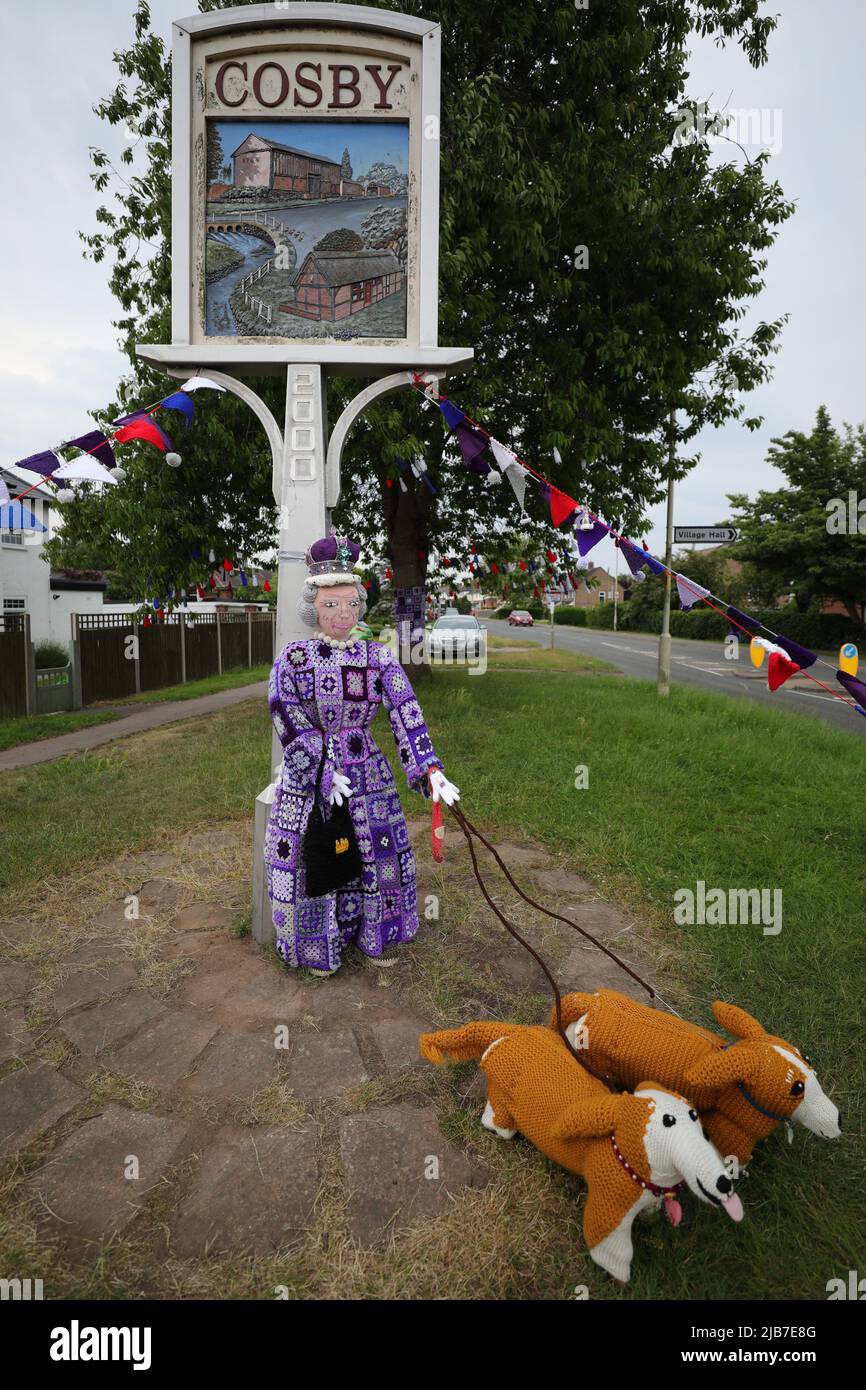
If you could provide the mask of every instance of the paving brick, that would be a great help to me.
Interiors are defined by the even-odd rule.
[[[223,1127],[205,1151],[189,1192],[181,1201],[172,1231],[172,1249],[181,1256],[244,1252],[265,1256],[302,1235],[311,1223],[318,1184],[315,1129],[311,1126],[300,1131],[286,1125],[266,1129]]]
[[[425,1065],[419,1051],[419,1038],[422,1033],[431,1031],[431,1025],[419,1020],[403,1018],[383,1021],[373,1025],[373,1034],[383,1057],[386,1068],[389,1072],[395,1072],[405,1068]]]
[[[26,1025],[25,1009],[18,1007],[13,1007],[0,1013],[0,1064],[25,1055],[32,1050],[32,1037]]]
[[[174,1010],[146,1028],[120,1050],[111,1060],[111,1069],[129,1077],[144,1085],[159,1089],[174,1086],[191,1068],[195,1060],[218,1031],[218,1026],[187,1011]]]
[[[99,1116],[86,1121],[57,1148],[45,1165],[25,1183],[25,1188],[50,1214],[49,1223],[71,1240],[99,1240],[123,1230],[134,1219],[149,1193],[158,1184],[187,1137],[189,1125],[181,1119],[130,1109],[110,1102]],[[137,1177],[129,1177],[131,1159],[137,1160]]]
[[[449,1199],[466,1188],[483,1187],[489,1180],[489,1173],[474,1164],[444,1138],[432,1107],[416,1108],[406,1105],[396,1105],[349,1116],[340,1125],[340,1146],[346,1187],[350,1194],[346,1217],[351,1235],[368,1246],[382,1243],[389,1233],[440,1215],[449,1206]]]
[[[230,908],[210,902],[204,901],[188,905],[181,910],[174,919],[172,924],[174,932],[183,933],[228,930],[234,921],[235,914]]]
[[[348,1087],[359,1085],[369,1079],[355,1039],[350,1029],[300,1035],[295,1041],[289,1067],[289,1083],[297,1097],[311,1101],[340,1094]]]
[[[118,1044],[143,1025],[166,1014],[167,1010],[150,996],[141,991],[135,991],[69,1017],[60,1024],[60,1031],[85,1055],[96,1056]]]
[[[54,1124],[85,1098],[86,1093],[78,1086],[61,1075],[54,1067],[41,1062],[31,1067],[23,1067],[11,1073],[0,1082],[0,1157],[14,1154]]]
[[[147,915],[161,914],[175,908],[184,891],[180,885],[170,880],[157,878],[152,878],[143,883],[138,894],[140,913]]]
[[[26,965],[16,962],[9,962],[0,966],[0,1001],[9,1001],[21,998],[30,990],[36,980],[36,972]]]
[[[270,1084],[273,1079],[277,1052],[273,1033],[265,1034],[226,1033],[215,1038],[201,1057],[195,1071],[178,1085],[182,1093],[225,1102],[249,1099]]]
[[[102,1001],[135,983],[138,977],[136,969],[130,963],[117,963],[74,969],[54,991],[53,1002],[55,1008],[60,1014],[77,1007]]]

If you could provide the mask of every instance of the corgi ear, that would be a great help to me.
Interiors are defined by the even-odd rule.
[[[717,1020],[724,1029],[732,1035],[742,1039],[763,1036],[765,1031],[761,1024],[744,1010],[734,1005],[719,1001],[713,1001],[712,1010]]]
[[[551,1133],[554,1138],[561,1139],[603,1137],[613,1133],[616,1127],[618,1108],[618,1097],[612,1095],[595,1099],[575,1102],[562,1111],[554,1122]]]
[[[756,1059],[754,1052],[747,1042],[740,1042],[728,1047],[712,1050],[687,1069],[682,1078],[682,1090],[690,1097],[699,1089],[719,1090],[737,1082],[748,1082],[755,1072]]]

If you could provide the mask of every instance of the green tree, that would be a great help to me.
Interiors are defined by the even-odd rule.
[[[440,342],[476,347],[474,367],[446,386],[455,399],[556,483],[628,531],[662,492],[673,410],[677,411],[678,477],[695,463],[686,446],[703,426],[737,418],[752,428],[742,397],[767,378],[783,321],[763,322],[746,334],[739,321],[762,287],[767,251],[793,207],[767,175],[765,154],[744,163],[713,163],[707,137],[681,138],[688,104],[688,44],[695,33],[738,44],[755,67],[764,62],[775,21],[761,0],[615,0],[578,8],[569,0],[378,0],[379,5],[441,22],[444,47],[441,148]],[[202,402],[177,471],[154,464],[152,451],[127,449],[129,482],[96,501],[85,497],[67,508],[64,544],[84,541],[94,563],[110,564],[129,579],[156,588],[194,577],[191,547],[249,557],[272,543],[274,524],[268,451],[257,422],[239,402],[227,396]],[[529,484],[526,522],[505,489],[485,488],[464,470],[436,409],[410,390],[368,409],[344,450],[344,493],[336,518],[374,551],[385,548],[398,586],[423,583],[432,549],[466,555],[468,539],[483,538],[504,515],[556,548],[546,503]],[[85,247],[97,260],[111,257],[110,284],[122,311],[117,323],[131,367],[105,417],[164,395],[167,380],[135,358],[135,342],[169,340],[170,58],[152,31],[147,0],[138,0],[133,44],[114,56],[120,81],[95,110],[111,125],[135,122],[143,135],[139,151],[127,148],[116,171],[100,150],[93,150],[95,188],[105,198]],[[412,480],[406,493],[396,485],[396,459],[423,456],[437,495]],[[335,420],[358,383],[329,380],[329,417]],[[262,378],[259,390],[280,418],[279,382]],[[566,459],[561,467],[538,467],[556,445]],[[217,0],[201,0],[201,10],[221,8]]]
[[[866,429],[844,425],[841,433],[834,428],[823,404],[818,410],[811,434],[793,430],[772,440],[767,457],[784,475],[788,485],[776,491],[761,491],[752,502],[744,493],[728,496],[742,537],[736,551],[778,585],[777,592],[791,592],[801,612],[830,599],[841,600],[853,621],[863,624],[866,601],[866,516],[860,513],[859,500],[866,497]]]

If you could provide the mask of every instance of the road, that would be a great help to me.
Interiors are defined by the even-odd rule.
[[[766,666],[759,672],[752,666],[747,645],[740,643],[738,661],[725,659],[723,641],[709,642],[677,638],[672,640],[671,680],[750,699],[782,709],[792,709],[821,718],[838,728],[862,736],[866,735],[866,720],[806,678],[801,677],[796,685],[789,682],[774,694],[767,689]],[[582,652],[615,665],[623,674],[654,680],[657,672],[658,637],[651,635],[569,627],[556,625],[555,644],[560,649]],[[549,645],[550,626],[545,622],[530,628],[509,627],[506,621],[482,617],[482,621],[491,635],[508,636]],[[820,665],[812,669],[816,677],[832,689],[836,683],[832,670]]]

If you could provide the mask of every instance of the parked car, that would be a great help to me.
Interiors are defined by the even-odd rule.
[[[516,626],[534,626],[534,620],[530,613],[526,610],[513,610],[508,618],[508,624]]]
[[[460,614],[455,611],[446,613],[435,622],[427,635],[429,658],[431,662],[448,660],[455,661],[479,658],[486,653],[486,629],[482,627],[474,616]]]

